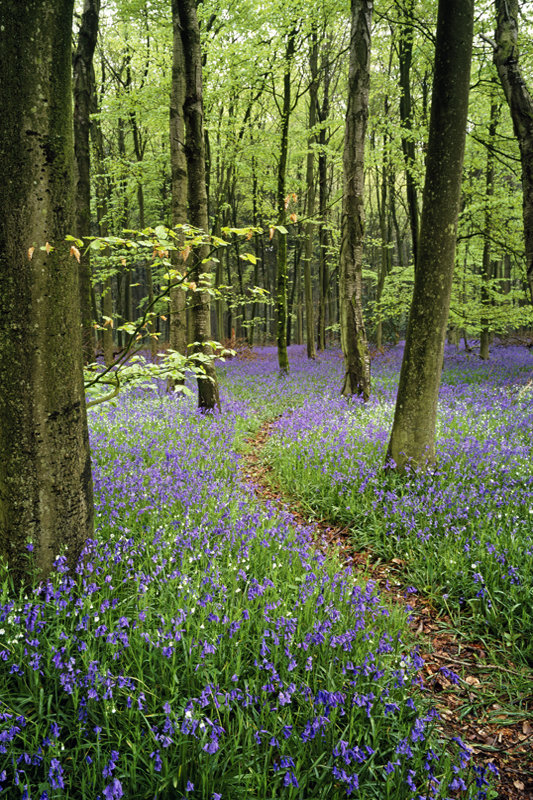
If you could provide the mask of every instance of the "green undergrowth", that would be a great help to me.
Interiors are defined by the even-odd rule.
[[[436,464],[428,471],[401,476],[384,468],[385,451],[392,420],[393,406],[386,383],[378,381],[373,400],[366,406],[339,403],[330,392],[322,401],[317,391],[305,407],[284,414],[264,448],[263,459],[273,470],[273,480],[314,514],[351,529],[355,548],[369,550],[377,561],[394,561],[405,587],[412,585],[440,612],[447,614],[458,637],[481,646],[487,663],[495,667],[479,675],[488,692],[481,692],[475,702],[486,709],[504,701],[507,714],[491,711],[488,716],[515,721],[533,718],[529,705],[533,656],[533,485],[531,476],[532,438],[531,392],[522,386],[529,373],[518,369],[515,383],[491,385],[488,375],[483,382],[475,369],[469,374],[464,368],[451,370],[439,409]]]
[[[444,742],[419,685],[420,660],[406,633],[405,611],[387,609],[372,583],[359,583],[333,559],[325,559],[310,546],[309,535],[276,509],[259,504],[239,480],[233,438],[244,435],[243,406],[228,404],[224,418],[199,416],[186,400],[124,398],[121,403],[91,413],[97,529],[74,573],[61,556],[50,582],[19,598],[12,595],[6,573],[0,609],[0,797],[39,800],[146,798],[181,800],[336,800],[351,795],[369,800],[410,800],[413,796],[485,798],[487,774],[472,771],[462,742]]]

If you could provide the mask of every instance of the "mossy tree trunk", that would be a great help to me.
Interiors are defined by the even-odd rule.
[[[25,543],[32,538],[39,575],[48,574],[61,547],[68,547],[68,561],[73,564],[92,529],[93,511],[91,473],[83,382],[78,270],[65,239],[75,225],[73,124],[71,94],[71,40],[73,0],[2,0],[0,7],[0,105],[2,112],[0,135],[0,552],[6,557],[15,580],[23,578],[27,566]]]
[[[406,466],[423,467],[434,459],[437,404],[452,283],[467,115],[473,30],[473,0],[439,0],[434,75],[425,182],[419,244],[419,255],[393,424],[387,455],[400,471]]]
[[[342,394],[346,396],[361,395],[365,401],[370,396],[370,366],[362,308],[362,268],[364,225],[364,153],[367,122],[370,78],[370,57],[372,0],[352,0],[351,34],[347,108],[343,158],[344,188],[341,230],[340,274],[339,278],[341,343],[344,356],[345,373]]]
[[[185,68],[185,96],[184,100],[185,150],[187,165],[189,221],[194,226],[208,232],[208,209],[205,173],[205,145],[202,88],[202,63],[199,28],[195,0],[175,0],[174,5],[180,21],[174,28],[181,36]],[[194,341],[198,343],[198,348],[207,355],[212,355],[212,348],[204,343],[211,338],[210,323],[210,301],[208,292],[196,290],[192,295],[192,309]],[[219,405],[219,394],[216,373],[213,360],[205,361],[205,377],[198,377],[198,405],[201,410],[210,411]],[[209,271],[209,266],[206,262],[208,247],[202,246],[195,249],[189,257],[194,259],[194,280],[199,286],[202,274]]]
[[[519,61],[518,41],[518,0],[495,0],[497,19],[497,26],[495,34],[496,44],[494,60],[511,114],[515,135],[519,145],[522,169],[523,213],[527,280],[531,298],[533,303],[533,99],[524,80]]]
[[[74,133],[75,153],[77,170],[76,189],[76,235],[82,238],[90,236],[91,210],[90,151],[90,114],[95,81],[94,74],[93,59],[98,33],[100,5],[100,0],[84,0],[83,10],[76,51],[73,58]],[[90,251],[81,254],[79,269],[80,300],[82,327],[82,343],[84,360],[88,363],[94,361],[94,329],[92,324]]]

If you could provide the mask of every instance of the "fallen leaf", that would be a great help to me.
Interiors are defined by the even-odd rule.
[[[521,791],[522,791],[525,789],[525,785],[522,781],[518,780],[514,781],[513,782],[513,786],[517,789]]]

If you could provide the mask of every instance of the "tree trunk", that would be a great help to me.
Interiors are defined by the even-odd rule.
[[[0,101],[3,119],[0,128],[0,410],[0,552],[7,558],[13,578],[20,581],[27,568],[26,541],[33,540],[37,568],[41,577],[47,576],[61,547],[68,547],[67,558],[72,567],[92,529],[93,512],[91,471],[83,380],[78,271],[76,261],[70,254],[64,237],[75,229],[73,121],[71,94],[71,39],[73,0],[25,0],[4,0],[0,5]]]
[[[185,68],[185,84],[184,117],[186,137],[185,142],[185,150],[187,165],[189,216],[190,224],[208,233],[208,216],[205,174],[205,145],[203,115],[202,82],[202,62],[198,21],[195,0],[173,0],[173,9],[180,22],[173,28],[181,34]],[[198,343],[197,349],[206,355],[212,355],[212,348],[204,343],[211,338],[210,323],[210,297],[206,291],[196,290],[191,297],[194,335],[194,341]],[[212,360],[204,361],[205,375],[198,378],[198,406],[203,411],[210,411],[219,405],[219,394],[215,368]],[[201,275],[209,271],[209,265],[204,263],[207,256],[208,247],[200,246],[189,256],[194,259],[194,271],[193,278],[198,286],[201,282]]]
[[[82,238],[90,236],[91,208],[90,162],[90,117],[94,83],[93,57],[97,39],[99,22],[100,0],[84,0],[81,25],[79,31],[77,47],[73,59],[74,132],[75,154],[77,169],[76,202],[76,235]],[[78,270],[79,276],[83,356],[86,363],[94,361],[94,333],[91,304],[91,282],[90,251],[81,254]]]
[[[486,200],[484,234],[484,243],[482,261],[482,276],[481,297],[483,312],[487,310],[490,303],[489,289],[492,277],[491,243],[494,187],[494,156],[493,147],[496,134],[498,107],[494,99],[491,100],[486,169],[486,189],[485,194]],[[483,360],[488,360],[490,353],[490,338],[491,332],[485,312],[481,321],[480,350],[479,356]]]
[[[129,115],[134,147],[135,156],[138,166],[142,164],[144,157],[144,146],[135,111],[133,109]],[[152,267],[149,260],[144,260],[143,264],[144,278],[147,294],[147,303],[150,308],[154,301],[154,293]],[[140,171],[137,183],[137,193],[139,224],[139,229],[144,230],[145,226],[145,212],[144,189]],[[151,358],[153,362],[156,356],[158,343],[157,337],[154,335],[155,331],[155,321],[153,317],[150,317],[147,326]],[[129,59],[127,63],[128,76],[127,85],[128,91],[131,91],[130,64]]]
[[[340,271],[339,281],[340,295],[340,324],[345,373],[342,394],[346,396],[361,395],[366,402],[370,394],[370,366],[362,308],[362,268],[364,225],[364,153],[370,79],[370,54],[372,7],[372,0],[352,0],[350,56],[347,109],[343,159],[344,187],[341,234]]]
[[[380,266],[376,289],[376,347],[381,351],[383,344],[383,325],[380,305],[386,279],[390,271],[391,265],[391,252],[390,248],[391,230],[390,211],[388,207],[388,190],[391,183],[390,173],[391,169],[388,147],[389,136],[387,132],[383,133],[383,161],[381,173],[381,187],[377,185],[376,194],[378,198],[379,219],[381,242],[381,253]],[[388,118],[389,108],[388,97],[384,98],[384,117]]]
[[[124,122],[120,117],[117,122],[117,144],[121,162],[121,166],[119,184],[119,189],[122,195],[118,222],[119,230],[128,228],[128,219],[129,213],[127,191],[127,158],[125,137]],[[121,301],[121,310],[122,322],[132,322],[133,316],[131,286],[131,268],[125,264],[121,278],[117,274],[117,290],[120,283],[123,289]],[[120,295],[119,290],[116,295]]]
[[[258,213],[257,209],[258,189],[258,183],[254,157],[252,156],[251,164],[252,174],[252,226],[258,227]],[[253,301],[251,315],[251,324],[249,340],[250,348],[254,345],[256,325],[256,319],[258,304],[256,300]],[[259,237],[255,233],[254,240],[254,249],[256,260],[254,267],[254,286],[257,287],[259,283],[259,270],[260,262],[258,241]]]
[[[99,117],[97,115],[93,120],[91,126],[91,135],[96,159],[95,170],[96,202],[97,218],[100,236],[108,237],[108,224],[107,220],[108,206],[107,200],[109,193],[108,181],[105,176],[103,136]],[[108,324],[104,324],[102,334],[102,343],[105,366],[111,365],[113,361],[113,338],[112,327]],[[110,320],[113,316],[112,283],[111,276],[103,282],[102,299],[102,315]],[[97,111],[96,91],[94,87],[92,109]]]
[[[473,0],[439,0],[434,75],[425,183],[419,245],[419,255],[394,419],[387,455],[401,471],[405,466],[422,467],[434,459],[437,404],[452,283],[467,115],[473,28]]]
[[[185,67],[182,40],[179,27],[180,21],[176,2],[172,2],[173,43],[173,55],[170,112],[170,140],[172,193],[171,198],[171,219],[173,227],[185,224],[187,220],[187,163],[185,151],[185,133],[184,106],[186,93],[185,88]],[[186,293],[180,286],[170,289],[170,348],[184,356],[187,351]],[[183,261],[179,252],[172,253],[172,263],[174,268],[181,272]],[[177,240],[181,243],[182,237]]]
[[[323,93],[322,102],[319,112],[320,129],[318,139],[319,148],[318,165],[319,213],[320,222],[319,233],[319,304],[317,326],[317,350],[322,351],[326,349],[326,314],[329,284],[327,249],[328,243],[328,232],[325,226],[328,214],[327,208],[328,202],[327,159],[326,146],[328,142],[328,134],[325,124],[329,116],[331,69],[328,59],[329,54],[322,59],[323,84]]]
[[[413,263],[416,271],[418,257],[418,239],[419,235],[417,186],[414,177],[415,153],[415,145],[412,135],[412,110],[410,77],[412,58],[414,27],[414,0],[407,0],[405,6],[400,6],[402,18],[399,41],[400,107],[400,117],[402,125],[402,148],[405,164],[407,201],[412,240]]]
[[[316,358],[316,352],[314,334],[314,314],[311,273],[311,261],[313,256],[314,234],[315,227],[313,220],[315,209],[315,197],[316,193],[314,177],[314,152],[313,147],[316,141],[315,127],[317,120],[318,90],[318,40],[315,28],[312,33],[312,37],[309,61],[311,81],[309,89],[309,114],[308,119],[309,133],[306,169],[306,184],[307,196],[306,213],[309,220],[306,226],[306,237],[304,263],[304,282],[307,356],[310,360]]]
[[[284,80],[283,103],[281,121],[281,138],[277,177],[277,222],[278,226],[284,226],[286,221],[286,178],[289,138],[289,126],[291,106],[291,68],[295,47],[296,30],[292,30],[288,35],[284,63]],[[277,325],[277,341],[278,361],[280,372],[289,373],[289,364],[287,350],[287,294],[288,276],[287,253],[287,234],[277,231],[277,276],[276,299]]]
[[[518,38],[518,0],[494,0],[497,16],[497,27],[495,32],[496,46],[494,60],[512,117],[514,132],[519,145],[522,169],[523,207],[523,217],[525,244],[526,272],[531,301],[533,302],[533,99],[525,83],[519,63]]]

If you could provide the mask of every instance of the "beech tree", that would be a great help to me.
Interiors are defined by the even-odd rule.
[[[173,0],[172,7],[173,35],[173,52],[170,109],[170,149],[171,171],[171,221],[173,226],[182,225],[187,221],[187,161],[185,151],[185,122],[184,117],[185,87],[185,68],[183,47],[180,29],[180,18],[177,1]],[[170,289],[170,347],[185,356],[187,349],[185,292],[179,286]],[[175,251],[173,255],[173,263],[176,268],[183,264],[179,253]]]
[[[418,260],[393,425],[387,455],[401,471],[406,466],[423,466],[434,459],[437,405],[452,284],[467,115],[473,32],[473,0],[439,0],[432,99],[425,181],[419,243]]]
[[[519,144],[522,170],[523,214],[527,280],[531,299],[533,303],[533,99],[529,91],[520,68],[518,44],[518,0],[495,0],[497,19],[495,38],[494,60],[511,114],[515,135]]]
[[[100,0],[84,0],[83,10],[77,46],[73,59],[74,132],[76,167],[76,235],[81,238],[91,235],[91,210],[90,117],[94,92],[94,77],[93,56],[97,39],[100,8]],[[79,269],[80,301],[82,324],[82,340],[85,362],[94,361],[94,334],[91,298],[91,278],[90,257],[89,252],[81,254]]]
[[[289,126],[291,111],[291,69],[295,48],[297,30],[293,27],[287,35],[284,57],[283,95],[281,110],[281,139],[277,175],[277,223],[278,227],[277,238],[277,277],[276,298],[278,363],[281,372],[288,373],[289,365],[287,350],[287,288],[288,278],[287,255],[287,232],[285,228],[288,201],[286,197],[286,180],[289,138]]]
[[[344,185],[340,263],[340,307],[341,341],[344,356],[345,374],[342,392],[345,396],[362,395],[365,400],[370,396],[370,366],[362,308],[362,267],[364,224],[364,155],[370,79],[370,46],[371,38],[372,0],[352,0],[352,12],[348,93],[343,163],[344,171]]]
[[[75,216],[71,57],[73,0],[2,0],[0,7],[0,73],[0,102],[2,110],[0,125],[0,421],[0,548],[16,580],[26,571],[26,540],[33,540],[37,566],[42,577],[48,573],[61,547],[68,547],[68,560],[73,563],[92,528],[93,512],[90,459],[83,383],[79,291],[77,264],[64,240],[74,229]]]
[[[183,99],[183,113],[185,133],[185,152],[187,168],[188,208],[188,222],[207,233],[209,229],[205,163],[205,147],[202,80],[202,61],[198,20],[194,0],[173,0],[174,27],[174,35],[180,36],[185,70],[185,93]],[[210,305],[208,291],[198,291],[193,292],[192,299],[193,333],[197,348],[210,355],[213,349],[206,343],[211,338],[210,321]],[[208,411],[219,405],[219,394],[215,368],[211,358],[204,361],[205,377],[198,377],[198,405],[201,410]],[[208,270],[206,245],[195,248],[190,257],[194,259],[195,269],[193,276],[198,287],[202,280],[202,275]],[[175,92],[174,99],[179,98],[179,92]]]

